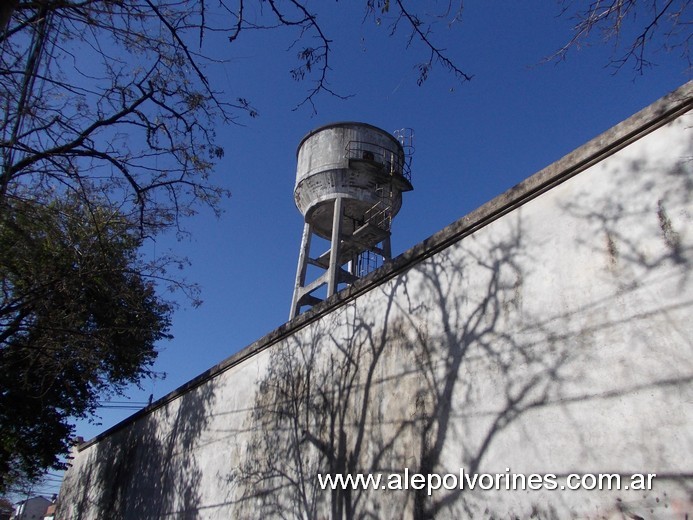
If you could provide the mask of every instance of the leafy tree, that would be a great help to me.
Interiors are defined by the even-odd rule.
[[[0,363],[0,489],[23,476],[35,479],[47,467],[60,468],[59,455],[68,451],[71,432],[70,418],[87,416],[95,411],[98,399],[106,392],[115,392],[149,375],[156,356],[155,343],[166,337],[170,324],[171,305],[156,296],[154,277],[160,275],[160,266],[145,266],[137,253],[142,241],[134,224],[112,207],[87,205],[74,196],[44,204],[36,200],[13,200],[8,210],[0,214]]]

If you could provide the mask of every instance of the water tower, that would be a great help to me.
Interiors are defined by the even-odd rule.
[[[392,219],[400,209],[402,202],[402,193],[413,189],[410,180],[410,164],[413,151],[411,130],[407,129],[391,134],[370,124],[351,122],[328,124],[314,130],[302,139],[297,149],[297,171],[294,195],[296,205],[305,218],[293,297],[291,306],[290,319],[298,315],[304,306],[311,306],[336,293],[343,284],[349,285],[372,270],[385,260],[391,259],[390,236]],[[311,244],[314,237],[319,237],[327,246],[316,255],[312,253]]]

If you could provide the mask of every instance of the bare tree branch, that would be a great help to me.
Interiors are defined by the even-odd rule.
[[[691,34],[689,28],[693,14],[690,0],[593,0],[583,8],[580,1],[564,0],[561,16],[568,16],[575,20],[570,40],[546,59],[550,61],[564,60],[571,49],[578,49],[592,40],[594,34],[598,33],[601,41],[612,44],[614,53],[611,63],[617,70],[632,62],[634,70],[640,74],[653,64],[650,55],[660,50],[668,51],[679,50],[690,68],[690,48]],[[657,45],[651,49],[652,43],[657,35],[661,36]]]

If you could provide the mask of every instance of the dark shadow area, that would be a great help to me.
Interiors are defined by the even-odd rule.
[[[88,469],[79,474],[79,497],[69,505],[75,518],[144,519],[170,518],[187,519],[199,519],[200,495],[199,480],[204,469],[199,466],[195,457],[195,447],[201,434],[207,426],[215,399],[214,382],[208,382],[184,394],[178,399],[108,436],[90,448]],[[55,518],[67,518],[67,511],[62,504]]]

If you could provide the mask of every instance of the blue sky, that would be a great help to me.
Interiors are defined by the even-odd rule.
[[[240,125],[219,125],[218,140],[227,153],[215,168],[216,182],[230,189],[234,195],[223,203],[225,213],[219,219],[205,211],[185,223],[190,239],[162,238],[145,246],[144,257],[154,257],[170,249],[192,261],[184,276],[202,286],[203,305],[193,310],[184,300],[174,316],[173,340],[160,344],[161,353],[154,369],[168,374],[165,380],[146,381],[141,389],[127,392],[134,402],[145,402],[152,393],[156,400],[283,324],[288,318],[303,221],[293,202],[297,144],[312,128],[335,121],[363,121],[390,131],[407,126],[414,129],[413,191],[405,194],[403,207],[393,224],[392,250],[396,256],[686,82],[691,76],[679,55],[660,52],[650,56],[658,65],[639,76],[628,64],[617,75],[608,65],[613,52],[610,45],[587,46],[570,53],[564,63],[541,62],[570,38],[571,19],[559,18],[560,3],[535,0],[524,2],[466,2],[462,20],[449,27],[443,22],[435,27],[434,40],[473,80],[462,84],[439,66],[423,86],[417,86],[416,64],[428,57],[422,45],[407,46],[406,30],[389,37],[388,21],[363,20],[363,2],[315,2],[321,25],[332,41],[330,87],[339,93],[353,96],[346,101],[324,94],[315,99],[317,115],[307,105],[295,110],[311,86],[310,80],[295,83],[289,74],[297,48],[289,49],[295,35],[287,30],[246,32],[233,44],[209,34],[202,51],[225,62],[208,64],[206,70],[214,87],[231,100],[246,97],[261,114],[257,119],[241,118]],[[101,425],[79,422],[75,433],[88,439],[128,416],[132,410],[103,409]]]

